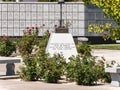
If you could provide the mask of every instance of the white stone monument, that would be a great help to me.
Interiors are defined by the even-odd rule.
[[[49,39],[48,44],[46,50],[46,52],[50,54],[52,57],[54,54],[58,54],[58,53],[63,55],[66,60],[66,62],[69,62],[69,57],[73,56],[72,55],[76,56],[78,54],[76,48],[72,35],[68,33],[52,33]]]

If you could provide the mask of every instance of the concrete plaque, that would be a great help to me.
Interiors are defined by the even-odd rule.
[[[66,62],[69,62],[69,57],[73,55],[76,56],[78,54],[76,48],[72,35],[68,33],[52,33],[49,39],[48,44],[46,50],[46,52],[50,54],[52,57],[53,55],[58,53],[63,55],[66,60]]]

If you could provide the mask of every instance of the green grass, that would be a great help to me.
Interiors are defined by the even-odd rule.
[[[120,44],[102,44],[100,45],[90,45],[92,49],[103,49],[116,50],[120,50]]]

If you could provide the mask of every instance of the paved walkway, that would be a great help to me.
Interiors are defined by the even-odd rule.
[[[118,63],[120,64],[120,50],[107,50],[101,49],[99,50],[93,50],[92,53],[93,56],[98,56],[100,59],[100,57],[104,57],[105,58],[107,62],[109,62],[113,60],[114,60]]]
[[[109,84],[106,84],[94,86],[81,86],[77,85],[74,83],[70,83],[54,84],[50,84],[43,82],[38,81],[36,82],[28,82],[22,81],[19,79],[8,79],[6,80],[0,80],[0,90],[120,90],[120,87],[114,87]],[[104,56],[107,61],[116,60],[118,62],[120,62],[120,51],[116,50],[112,51],[114,50],[95,50],[91,52],[93,53],[92,54],[95,56]],[[0,72],[5,70],[5,66],[3,65],[2,67],[0,64]],[[18,64],[17,67],[19,66]]]
[[[120,87],[113,87],[109,85],[111,84],[106,84],[95,86],[81,86],[77,85],[74,83],[69,83],[55,84],[50,84],[43,82],[38,82],[40,81],[34,82],[29,82],[21,81],[18,79],[13,79],[11,80],[0,80],[0,90],[120,90]]]

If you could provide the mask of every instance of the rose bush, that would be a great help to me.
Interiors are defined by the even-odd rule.
[[[0,56],[10,56],[15,50],[16,52],[16,45],[14,41],[10,40],[8,36],[3,36],[0,41],[1,41],[0,44]]]
[[[25,80],[29,80],[31,81],[38,80],[37,75],[37,63],[35,59],[36,58],[36,54],[37,50],[36,52],[38,45],[38,36],[39,30],[38,32],[39,28],[36,26],[34,27],[27,27],[25,31],[24,29],[24,34],[21,40],[18,44],[19,51],[23,59],[23,61],[25,65],[26,66],[21,67],[21,71],[19,72],[18,72],[21,78]]]

